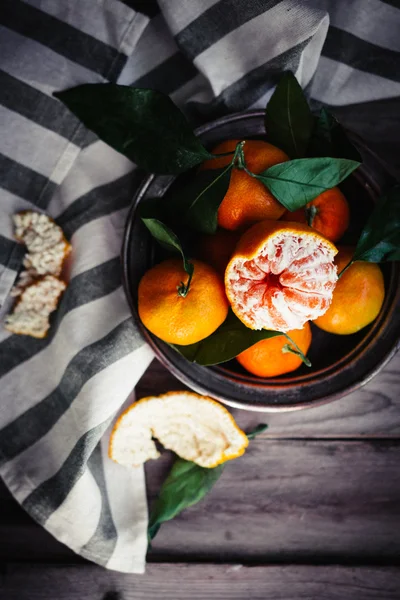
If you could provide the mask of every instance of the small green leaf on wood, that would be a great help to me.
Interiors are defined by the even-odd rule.
[[[259,424],[250,432],[249,432],[246,434],[249,440],[251,440],[255,439],[258,435],[262,433],[268,429],[268,425],[266,424]]]
[[[325,108],[322,108],[318,117],[315,118],[314,126],[308,148],[308,155],[313,157],[326,156],[345,158],[362,162],[362,158],[359,152],[356,148],[350,141],[344,129],[332,114],[328,112]]]
[[[82,122],[85,126],[95,132],[101,139],[145,170],[160,174],[179,174],[197,165],[212,156],[202,145],[184,116],[168,96],[158,91],[113,84],[84,84],[71,89],[53,94],[65,104]]]
[[[201,501],[212,488],[221,476],[225,467],[225,463],[213,468],[204,468],[192,462],[179,458],[176,458],[169,474],[163,484],[150,513],[148,532],[148,537],[150,541],[156,536],[162,523],[171,520],[178,515],[185,509]],[[258,424],[251,432],[247,433],[248,440],[252,440],[268,428],[268,424]]]
[[[214,468],[207,468],[201,467],[194,463],[177,457],[167,478],[164,482],[158,495],[150,515],[148,531],[148,538],[153,539],[157,533],[162,523],[172,519],[185,509],[199,502],[211,489],[222,474],[224,467],[224,463]]]
[[[258,175],[251,174],[264,184],[287,210],[294,211],[302,207],[325,191],[337,185],[358,167],[360,163],[352,160],[327,157],[321,158],[297,159],[273,166]]]
[[[288,72],[283,75],[270,99],[266,108],[265,119],[265,124],[268,141],[286,152],[292,158],[299,158],[304,156],[313,128],[313,117],[306,98],[301,87],[293,73]]]
[[[264,330],[252,330],[247,328],[231,311],[222,325],[212,334],[207,338],[197,343],[184,346],[178,345],[172,346],[188,360],[204,366],[209,366],[218,364],[229,361],[248,348],[260,341],[266,339],[282,334],[280,332]]]

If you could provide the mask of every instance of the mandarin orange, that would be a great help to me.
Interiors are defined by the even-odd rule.
[[[359,261],[352,264],[339,279],[334,290],[331,305],[325,313],[313,321],[317,326],[327,332],[342,335],[346,335],[355,333],[371,323],[378,315],[383,303],[385,294],[383,274],[378,264]],[[354,248],[348,247],[341,247],[335,261],[339,274],[350,262],[354,253]]]
[[[259,181],[238,168],[234,168],[232,172],[228,190],[218,210],[218,225],[224,229],[233,230],[243,230],[256,222],[268,219],[276,220],[282,215],[285,209],[275,198],[269,190]],[[257,174],[274,165],[289,160],[288,156],[280,149],[266,142],[258,140],[246,140],[244,147],[244,155],[248,170]],[[233,157],[228,156],[209,160],[202,165],[201,169],[213,169],[222,168],[228,165]],[[220,154],[234,151],[239,140],[228,140],[220,144],[213,149],[213,153]]]
[[[295,370],[300,367],[302,363],[302,359],[296,354],[286,350],[287,345],[297,351],[283,334],[259,342],[247,349],[236,357],[239,363],[249,372],[259,377],[275,377]],[[312,342],[312,335],[309,323],[307,322],[302,329],[298,330],[289,331],[288,334],[305,356]]]
[[[187,282],[188,276],[183,268],[182,259],[173,258],[166,260],[147,271],[139,283],[138,296],[138,310],[140,318],[147,329],[164,341],[173,344],[186,345],[195,343],[211,335],[224,321],[228,312],[228,303],[225,293],[222,279],[213,268],[198,260],[193,260],[194,272],[189,291],[184,298],[180,293],[182,282]]]
[[[349,226],[350,214],[349,206],[345,197],[337,186],[324,192],[308,203],[305,207],[293,212],[286,211],[282,218],[284,220],[307,223],[328,239],[334,242],[341,238]]]

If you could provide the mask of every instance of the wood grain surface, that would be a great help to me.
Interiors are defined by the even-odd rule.
[[[223,475],[211,492],[201,503],[188,509],[174,520],[163,525],[153,544],[153,553],[158,559],[183,560],[189,555],[197,559],[233,561],[288,562],[340,562],[345,556],[348,561],[379,561],[400,562],[400,441],[350,441],[272,440],[256,438],[244,456],[226,465]],[[159,470],[158,474],[153,470],[148,478],[149,494],[152,498],[157,494],[163,473],[161,463],[155,463]]]
[[[313,566],[288,566],[284,567],[266,566],[246,567],[242,565],[159,564],[149,566],[145,576],[134,576],[108,572],[93,566],[86,567],[83,574],[81,568],[72,566],[32,565],[17,565],[9,564],[0,576],[0,586],[3,590],[5,600],[41,600],[49,598],[56,600],[210,600],[243,600],[247,598],[258,600],[399,600],[400,570],[391,568],[348,568],[340,566],[323,567]]]
[[[400,442],[392,440],[367,441],[277,440],[256,438],[243,457],[227,464],[222,476],[210,494],[199,504],[188,509],[174,520],[163,525],[154,542],[150,560],[178,561],[191,560],[257,562],[340,562],[345,557],[347,561],[396,564],[400,562]],[[78,560],[74,555],[33,522],[3,490],[0,520],[0,557],[4,560],[30,560],[32,556],[41,561]],[[172,457],[166,452],[161,460],[153,462],[146,470],[150,503],[157,494]]]

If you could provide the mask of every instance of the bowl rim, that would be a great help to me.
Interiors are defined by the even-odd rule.
[[[141,199],[155,179],[161,176],[154,174],[147,174],[133,195],[132,202],[127,217],[121,252],[123,275],[123,286],[134,320],[146,342],[150,345],[157,359],[181,382],[198,393],[210,395],[230,407],[256,412],[272,413],[279,412],[290,412],[323,405],[341,398],[365,385],[388,363],[400,347],[400,338],[388,349],[370,371],[353,383],[344,383],[340,390],[317,399],[292,403],[281,403],[277,404],[242,402],[222,396],[198,384],[188,375],[171,361],[162,350],[164,343],[146,329],[139,317],[135,301],[131,292],[129,268],[129,252],[137,207]],[[312,373],[302,375],[298,385],[305,385],[317,375],[328,380],[335,375],[335,370],[345,363],[353,362],[360,359],[365,351],[373,344],[379,330],[390,320],[397,304],[394,300],[387,313],[382,312],[383,307],[389,304],[389,296],[386,292],[380,319],[378,318],[365,336],[346,354],[330,365]],[[245,119],[259,119],[264,117],[264,110],[255,109],[221,117],[196,128],[195,135],[200,136],[210,130]],[[255,389],[263,388],[267,392],[281,388],[283,393],[288,384],[295,386],[296,377],[286,377],[283,381],[276,378],[268,378],[268,384],[260,377],[260,384],[245,381],[246,376],[237,375],[244,386]],[[351,137],[362,146],[365,151],[384,169],[382,161],[364,143],[358,135],[350,132]],[[374,196],[378,195],[378,187],[372,177],[355,173],[354,175],[370,187]],[[204,367],[204,369],[211,369],[220,377],[227,379],[223,366]],[[394,278],[393,272],[390,279],[392,287]],[[395,300],[400,299],[400,292],[398,292]],[[390,174],[386,173],[387,177],[392,179]]]

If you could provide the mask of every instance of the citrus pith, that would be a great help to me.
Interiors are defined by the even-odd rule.
[[[109,446],[109,455],[114,461],[127,466],[138,466],[150,459],[158,458],[159,453],[153,439],[157,438],[165,448],[174,451],[178,456],[206,468],[211,468],[242,455],[248,445],[248,439],[244,432],[240,430],[232,416],[226,408],[210,398],[186,391],[172,391],[160,396],[146,397],[130,406],[118,419],[111,434]]]
[[[224,229],[233,230],[242,230],[257,222],[267,219],[279,219],[284,212],[284,208],[261,182],[247,174],[244,170],[234,169],[232,170],[229,188],[218,210],[218,225]],[[280,149],[266,142],[258,140],[247,140],[243,148],[247,169],[253,173],[257,174],[274,165],[289,160],[288,156]],[[202,165],[201,169],[213,169],[222,168],[228,165],[233,157],[228,156],[209,160]],[[213,149],[213,153],[220,154],[234,151],[239,140],[228,140],[220,144]]]
[[[379,266],[375,263],[355,262],[345,271],[338,281],[334,291],[331,305],[325,314],[313,321],[317,326],[327,332],[342,335],[346,335],[355,333],[371,323],[378,315],[383,303],[385,294],[383,274]],[[335,261],[339,273],[350,263],[355,250],[349,247],[341,247]]]
[[[294,329],[301,329],[306,321],[314,319],[323,314],[329,306],[337,278],[336,268],[332,262],[337,250],[331,242],[306,225],[289,222],[264,221],[253,226],[241,237],[225,272],[225,289],[233,311],[240,320],[251,329],[267,329],[285,332]]]
[[[225,293],[222,279],[213,268],[198,260],[193,260],[194,272],[189,291],[185,297],[178,292],[182,282],[187,282],[188,276],[183,268],[182,260],[173,258],[166,260],[147,271],[139,283],[138,298],[138,310],[140,318],[145,326],[155,335],[164,341],[173,344],[186,345],[195,343],[211,335],[225,320],[228,310],[228,303]]]
[[[286,337],[282,335],[260,341],[243,352],[236,357],[239,363],[248,371],[256,376],[265,378],[278,376],[295,370],[301,366],[302,360],[298,355],[289,351],[285,351],[285,345],[291,347],[290,343]],[[299,330],[289,331],[288,334],[305,356],[310,346],[312,338],[311,328],[308,321],[303,328]]]

